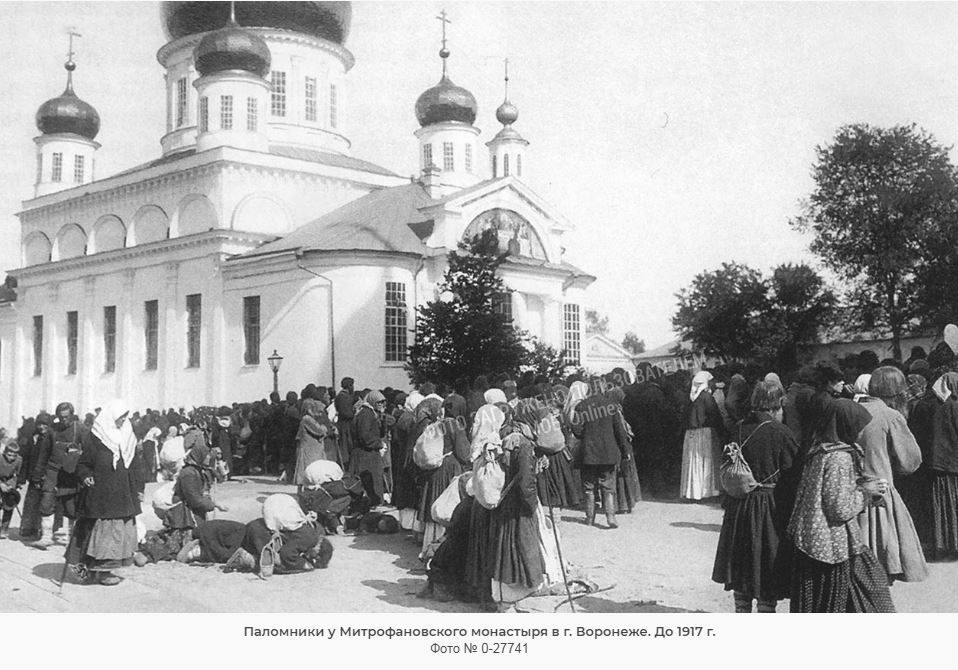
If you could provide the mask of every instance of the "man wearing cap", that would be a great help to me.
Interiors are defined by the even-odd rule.
[[[4,438],[4,445],[2,455],[0,455],[0,508],[2,508],[2,516],[0,516],[0,539],[6,539],[13,512],[20,500],[18,488],[20,486],[19,475],[22,464],[22,458],[19,452],[19,446],[16,440]]]
[[[36,416],[34,433],[29,439],[32,443],[26,451],[20,477],[21,481],[28,481],[29,485],[25,495],[21,520],[20,539],[26,543],[34,543],[42,539],[40,507],[47,462],[52,448],[52,440],[50,430],[53,418],[49,413],[42,411]],[[49,528],[44,524],[48,538],[52,535],[53,517],[49,517]]]
[[[385,428],[383,418],[386,406],[385,396],[380,391],[370,391],[360,404],[355,417],[355,446],[349,464],[349,472],[360,478],[371,506],[374,507],[382,504],[384,491],[384,464],[381,452],[384,446]]]
[[[72,404],[68,402],[61,402],[56,408],[50,432],[50,449],[43,480],[43,490],[40,506],[40,513],[43,518],[43,528],[57,529],[54,534],[45,534],[37,546],[48,546],[55,541],[66,543],[69,536],[69,526],[76,517],[76,501],[79,488],[79,480],[75,470],[82,452],[81,441],[87,429],[79,422]],[[46,521],[52,518],[52,525]],[[70,521],[64,522],[64,517]]]

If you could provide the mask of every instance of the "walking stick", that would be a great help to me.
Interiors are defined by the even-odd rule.
[[[576,613],[576,611],[569,584],[561,548],[561,544],[558,535],[557,527],[554,517],[553,507],[550,499],[549,510],[550,520],[552,524],[553,533],[556,544],[560,565],[568,600],[572,613]]]

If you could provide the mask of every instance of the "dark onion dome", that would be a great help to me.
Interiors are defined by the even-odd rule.
[[[478,107],[476,100],[472,93],[465,89],[454,84],[445,74],[437,85],[424,91],[416,101],[415,110],[418,121],[422,127],[447,122],[456,122],[472,125],[476,119]]]
[[[206,34],[194,51],[194,60],[197,71],[204,76],[224,71],[237,70],[249,72],[265,78],[270,70],[271,55],[268,46],[262,38],[234,24]]]
[[[68,72],[67,87],[61,95],[45,102],[40,106],[36,114],[36,125],[40,132],[45,135],[67,133],[77,134],[92,141],[100,131],[100,119],[96,110],[89,104],[77,97],[73,90],[72,83],[72,73],[75,69],[75,64],[71,61],[65,65]]]
[[[518,108],[506,99],[496,110],[496,119],[502,124],[506,126],[513,124],[518,118]]]
[[[306,34],[342,45],[347,40],[351,19],[351,2],[235,2],[235,13],[239,26],[281,29]],[[168,39],[173,40],[190,35],[217,30],[228,23],[230,15],[230,2],[162,2],[162,17]]]

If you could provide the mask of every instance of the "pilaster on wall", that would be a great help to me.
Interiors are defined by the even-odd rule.
[[[82,315],[82,330],[78,347],[78,362],[82,383],[80,388],[77,411],[91,411],[96,398],[93,398],[95,373],[94,369],[96,357],[95,350],[95,331],[94,318],[96,287],[96,277],[86,277],[83,283],[84,293]]]
[[[133,397],[135,350],[133,319],[133,302],[136,273],[135,269],[130,268],[123,271],[122,316],[121,332],[117,342],[116,360],[119,372],[117,383],[117,397],[129,399]]]
[[[41,311],[44,315],[44,321],[43,366],[41,406],[45,408],[52,408],[59,402],[57,384],[59,377],[63,375],[63,369],[60,358],[61,349],[58,345],[60,341],[59,332],[59,319],[60,315],[57,310],[60,288],[58,283],[52,283],[48,286],[47,297],[47,303]]]
[[[179,274],[179,263],[174,263],[165,264],[166,278],[164,296],[163,320],[160,329],[161,338],[159,343],[158,362],[159,369],[163,372],[159,394],[162,408],[170,407],[175,394],[177,375],[174,366],[179,358],[178,354],[180,338],[178,338],[180,321],[177,317],[177,290]]]

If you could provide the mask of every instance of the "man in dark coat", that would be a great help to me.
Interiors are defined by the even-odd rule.
[[[666,455],[668,430],[666,425],[669,413],[668,400],[664,390],[654,377],[646,377],[645,381],[625,387],[625,399],[623,403],[623,416],[629,424],[634,434],[633,444],[637,470],[640,478],[642,490],[655,497],[664,497],[667,491],[666,482],[667,460]]]
[[[53,524],[54,520],[52,516],[41,525],[41,504],[46,468],[52,449],[52,441],[51,426],[54,418],[46,412],[39,412],[35,421],[30,423],[33,428],[28,435],[23,435],[25,444],[21,442],[21,451],[24,461],[20,474],[29,484],[24,499],[20,535],[21,541],[44,549],[52,542]],[[27,422],[25,421],[23,433],[26,433]],[[45,539],[45,544],[40,543]]]
[[[360,478],[371,506],[375,507],[382,503],[384,490],[384,463],[381,453],[385,431],[383,416],[386,404],[385,396],[378,391],[371,391],[364,400],[355,417],[355,443],[349,466],[349,472]]]
[[[353,422],[355,415],[354,407],[356,400],[354,393],[354,380],[349,377],[344,377],[341,383],[341,389],[335,398],[334,402],[337,418],[337,425],[340,447],[340,453],[344,459],[344,464],[348,464],[354,441]]]
[[[573,432],[580,440],[579,457],[585,500],[586,524],[592,526],[595,518],[595,490],[597,486],[601,490],[603,506],[609,528],[618,528],[615,516],[615,470],[621,460],[631,458],[629,441],[622,424],[616,417],[617,407],[596,390],[603,388],[601,380],[595,379],[590,382],[590,396],[579,403],[575,410],[576,419],[573,424]]]
[[[76,519],[76,501],[79,489],[79,481],[75,471],[81,454],[83,434],[89,430],[79,420],[71,403],[63,402],[56,406],[54,419],[51,426],[50,439],[51,449],[47,460],[40,508],[40,512],[44,519],[44,526],[48,525],[46,518],[51,517],[56,536],[40,539],[48,545],[55,540],[65,544],[69,535],[69,524]],[[64,524],[63,518],[70,520]]]
[[[236,468],[234,457],[238,439],[231,429],[231,409],[225,405],[217,408],[215,420],[211,424],[210,445],[213,450],[218,450],[218,455],[225,463],[227,470],[227,480],[232,479]]]

